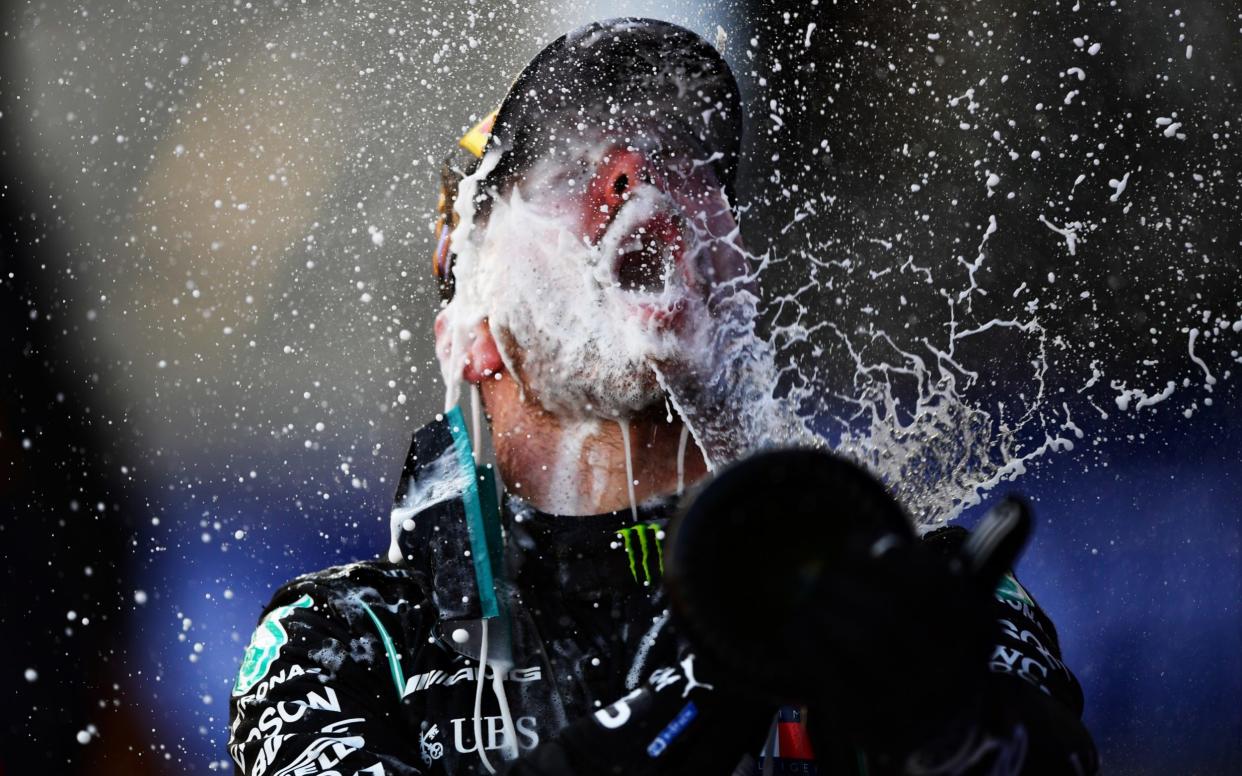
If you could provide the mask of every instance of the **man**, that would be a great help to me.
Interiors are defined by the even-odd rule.
[[[1090,773],[1095,753],[1080,723],[1081,691],[1062,662],[1051,623],[1011,576],[973,597],[964,585],[962,531],[936,534],[902,554],[869,545],[888,570],[879,576],[889,602],[826,626],[831,639],[852,638],[862,657],[837,658],[838,694],[796,682],[778,693],[744,680],[725,640],[670,621],[663,576],[667,520],[686,485],[762,446],[801,441],[799,427],[770,400],[771,356],[752,334],[755,298],[730,201],[741,133],[737,86],[720,55],[690,32],[662,22],[629,19],[590,24],[550,44],[521,74],[496,114],[463,138],[467,164],[446,167],[435,267],[446,303],[434,327],[447,393],[445,414],[416,433],[399,486],[388,559],[335,568],[295,580],[275,595],[252,640],[233,691],[230,751],[241,774],[509,773],[514,774],[679,773]],[[462,380],[487,410],[497,467],[476,466],[478,451],[457,404]],[[769,466],[731,504],[770,504],[775,517],[795,509],[762,478],[785,474]],[[901,608],[903,586],[936,592],[916,611]],[[759,629],[769,612],[738,611]],[[848,689],[874,674],[875,693]]]

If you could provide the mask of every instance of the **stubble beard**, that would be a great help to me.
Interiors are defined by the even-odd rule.
[[[555,415],[573,418],[602,418],[620,420],[661,410],[665,404],[665,394],[647,358],[608,352],[610,343],[594,339],[569,340],[549,332],[529,315],[509,315],[509,325],[497,331],[513,372],[530,400],[536,401],[545,410]]]

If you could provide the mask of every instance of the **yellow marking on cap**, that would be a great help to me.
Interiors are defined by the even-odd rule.
[[[497,111],[493,111],[485,117],[459,140],[459,145],[478,158],[482,157],[497,115]]]

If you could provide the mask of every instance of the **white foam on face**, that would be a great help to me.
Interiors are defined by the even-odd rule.
[[[456,403],[457,384],[475,328],[486,319],[509,374],[551,412],[562,418],[591,417],[620,421],[668,399],[686,423],[712,469],[769,444],[811,440],[798,419],[772,397],[776,375],[771,348],[754,334],[758,300],[749,278],[729,262],[740,255],[738,232],[722,193],[692,175],[669,189],[632,183],[626,202],[595,245],[579,232],[586,178],[613,145],[598,141],[538,162],[503,196],[495,192],[485,224],[474,225],[474,205],[479,184],[498,163],[500,152],[490,152],[476,173],[463,181],[455,208],[460,222],[454,233],[456,292],[443,313],[451,345],[443,364],[448,406]],[[635,249],[638,231],[660,214],[674,216],[681,225],[682,258],[664,268],[662,289],[626,290],[613,275],[619,257]]]
[[[795,412],[796,400],[791,397],[781,401],[774,396],[778,375],[773,347],[754,333],[759,303],[747,276],[716,287],[711,295],[711,323],[696,332],[696,348],[703,356],[699,360],[653,364],[661,384],[703,455],[708,468],[714,471],[756,450],[774,446],[823,446],[824,440],[813,435]]]
[[[463,181],[457,204],[459,224],[454,234],[456,294],[444,311],[452,345],[444,376],[448,392],[446,404],[456,404],[456,386],[474,328],[486,318],[511,377],[519,378],[547,410],[563,416],[587,415],[617,419],[629,416],[660,400],[659,387],[646,363],[652,358],[667,355],[678,343],[650,320],[641,320],[635,304],[641,300],[671,309],[685,291],[670,281],[662,293],[643,300],[613,281],[612,268],[618,254],[633,247],[625,240],[635,225],[673,204],[652,187],[640,188],[596,246],[579,234],[577,206],[582,194],[567,187],[565,165],[550,160],[536,165],[509,194],[494,201],[484,229],[473,226],[473,197],[479,183],[500,157],[488,156],[476,174]]]

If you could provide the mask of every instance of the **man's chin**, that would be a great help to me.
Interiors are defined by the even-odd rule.
[[[529,401],[534,401],[551,414],[579,419],[594,418],[622,419],[666,412],[666,395],[653,366],[660,360],[668,341],[658,337],[650,339],[640,352],[631,351],[620,357],[615,354],[626,349],[623,337],[601,338],[591,343],[591,347],[576,347],[534,339],[525,345],[507,328],[497,328],[506,351],[511,355],[507,362],[515,371]],[[611,346],[602,345],[602,341],[610,342]]]
[[[536,401],[547,411],[555,415],[580,419],[591,418],[604,418],[616,420],[666,413],[665,394],[651,369],[644,365],[636,367],[629,375],[598,376],[578,375],[568,379],[560,377],[550,378],[544,375],[528,375],[524,383],[532,399]]]

